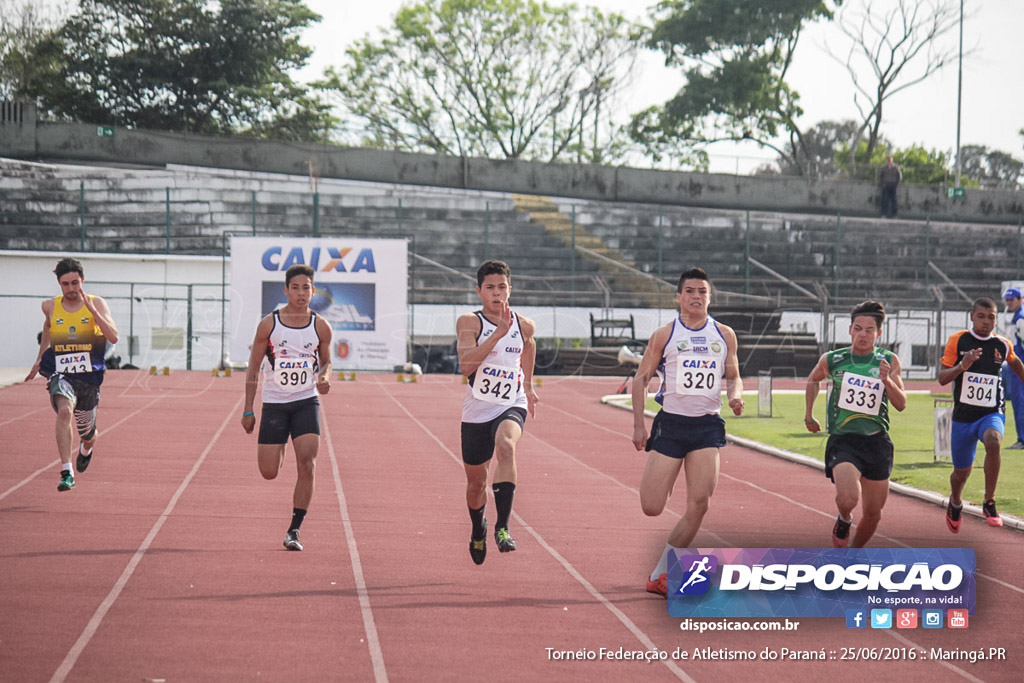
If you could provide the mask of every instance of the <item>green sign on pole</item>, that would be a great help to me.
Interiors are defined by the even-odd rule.
[[[965,198],[965,189],[962,187],[951,187],[947,189],[947,197],[950,198],[961,199]]]
[[[114,127],[110,126],[98,126],[97,129],[97,137],[114,137]]]

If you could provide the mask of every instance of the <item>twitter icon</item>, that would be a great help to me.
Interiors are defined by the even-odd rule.
[[[888,629],[892,628],[892,611],[889,609],[871,609],[871,627],[877,629]]]

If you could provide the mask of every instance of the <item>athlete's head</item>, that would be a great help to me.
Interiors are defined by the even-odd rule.
[[[308,307],[315,291],[313,283],[313,269],[306,265],[298,264],[290,267],[286,272],[286,285],[284,290],[288,301],[288,305],[294,308],[304,309]]]
[[[974,301],[970,318],[975,333],[982,337],[986,337],[990,335],[995,327],[997,315],[997,309],[995,301],[987,297],[982,297]]]
[[[873,300],[867,300],[857,305],[851,312],[850,336],[854,353],[861,354],[871,353],[877,340],[882,336],[882,327],[886,314],[882,304]]]
[[[702,268],[696,267],[683,272],[680,277],[677,289],[677,298],[680,308],[680,314],[684,316],[689,313],[706,315],[711,293],[711,284],[706,272]]]
[[[290,286],[291,280],[298,275],[304,275],[312,281],[315,272],[312,267],[302,264],[297,264],[288,268],[286,272],[286,277],[285,284],[286,288]]]
[[[478,288],[483,285],[485,278],[489,275],[504,275],[506,279],[510,284],[511,274],[510,268],[505,262],[497,260],[488,260],[481,265],[477,272],[477,276]]]
[[[1022,307],[1022,294],[1020,289],[1016,287],[1011,287],[1006,289],[1003,295],[1004,301],[1009,312],[1015,312]]]
[[[59,261],[56,266],[54,272],[61,287],[64,298],[70,301],[76,301],[79,297],[84,279],[84,271],[80,262],[73,258],[67,257]]]

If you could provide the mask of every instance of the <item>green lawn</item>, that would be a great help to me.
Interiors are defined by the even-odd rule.
[[[933,396],[910,394],[905,412],[891,411],[891,436],[895,446],[895,461],[891,480],[948,496],[951,464],[933,462]],[[803,427],[804,396],[800,394],[777,394],[773,396],[772,418],[757,418],[756,396],[747,396],[747,414],[736,418],[725,405],[722,412],[729,433],[822,460],[827,437],[825,433],[811,434]],[[1024,451],[1004,451],[996,497],[999,510],[1017,516],[1024,516]],[[964,490],[964,500],[981,505],[984,493],[984,448],[979,447],[973,472]],[[1011,407],[1007,406],[1007,422],[1005,444],[1013,443],[1015,436]],[[823,393],[815,405],[815,416],[824,428],[825,398]],[[650,398],[647,408],[658,411],[658,405]]]

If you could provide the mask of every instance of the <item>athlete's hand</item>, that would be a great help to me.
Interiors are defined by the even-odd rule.
[[[330,390],[330,379],[329,375],[321,375],[317,377],[316,389],[320,395],[327,394]]]
[[[536,404],[542,402],[534,389],[532,382],[526,386],[525,393],[528,404],[528,413],[531,418],[535,416],[535,410]]]
[[[495,333],[495,338],[500,339],[506,335],[512,326],[512,316],[508,302],[502,302],[499,319]]]
[[[745,406],[745,401],[741,398],[735,398],[730,400],[728,404],[734,413],[735,416],[740,416],[742,413]]]
[[[247,434],[251,434],[253,432],[255,425],[255,416],[243,416],[241,419],[241,424],[244,430]]]
[[[641,451],[645,449],[647,441],[647,431],[644,425],[634,427],[632,441],[634,446],[637,451]]]
[[[879,360],[879,379],[884,383],[889,377],[891,369],[890,365],[884,358]]]
[[[960,362],[960,366],[964,371],[968,370],[975,361],[979,359],[982,354],[982,350],[979,348],[975,348],[965,353]]]
[[[811,433],[816,433],[820,432],[821,428],[820,423],[813,417],[809,420],[805,419],[804,422],[806,429]]]
[[[29,373],[26,377],[24,381],[27,382],[33,379],[39,371],[40,367],[40,363],[36,362],[32,367]]]
[[[85,306],[89,312],[96,316],[98,313],[97,308],[94,302],[90,296],[85,293],[83,289],[79,289],[79,294],[82,299]]]

